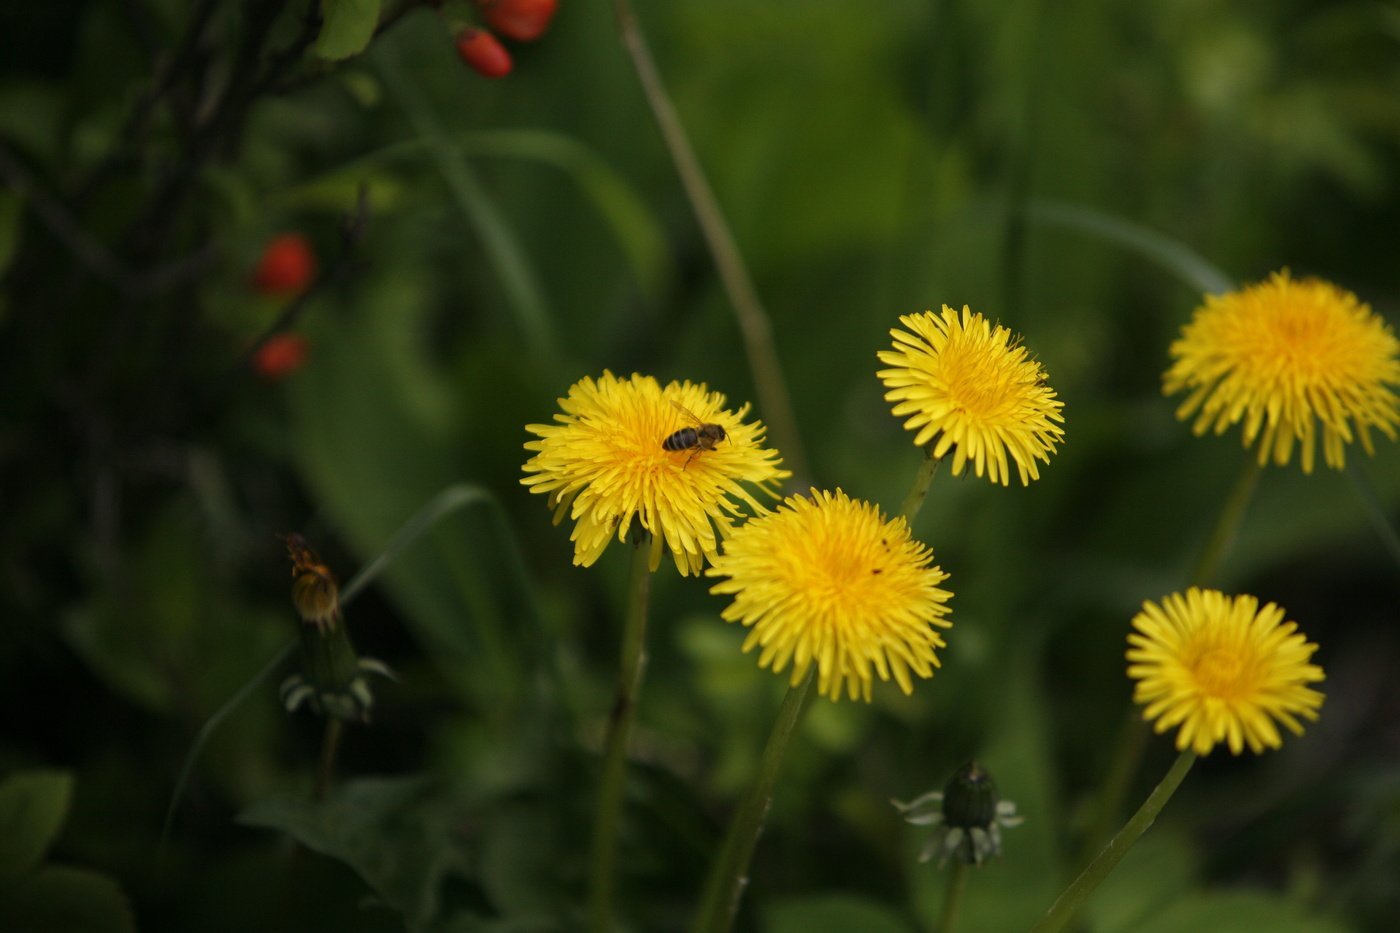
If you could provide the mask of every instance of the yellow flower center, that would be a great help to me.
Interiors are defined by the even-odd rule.
[[[1212,648],[1203,652],[1191,667],[1193,677],[1203,693],[1210,697],[1223,700],[1231,700],[1251,694],[1255,689],[1252,667],[1238,651],[1225,648]]]
[[[948,393],[955,408],[974,417],[985,419],[1000,414],[1008,399],[1008,389],[1004,379],[996,378],[999,374],[991,371],[985,360],[970,356],[960,356],[949,360],[948,383]]]
[[[1309,304],[1283,305],[1282,311],[1272,315],[1261,315],[1261,326],[1250,329],[1243,337],[1246,348],[1253,346],[1253,352],[1246,351],[1262,375],[1266,373],[1279,377],[1290,377],[1300,383],[1308,384],[1334,376],[1338,367],[1347,367],[1357,362],[1357,348],[1334,328],[1328,325],[1336,322],[1324,314],[1325,309]]]

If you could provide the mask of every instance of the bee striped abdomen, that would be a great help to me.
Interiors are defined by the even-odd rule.
[[[671,451],[679,451],[691,449],[699,446],[699,439],[697,430],[692,427],[686,427],[676,431],[664,439],[662,443],[662,448]]]

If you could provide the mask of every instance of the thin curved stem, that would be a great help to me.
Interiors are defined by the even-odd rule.
[[[325,801],[333,776],[340,743],[343,733],[343,723],[339,718],[327,715],[319,762],[312,798],[316,802]]]
[[[1047,913],[1032,929],[1032,933],[1054,933],[1064,928],[1074,917],[1084,902],[1117,865],[1146,830],[1150,827],[1189,771],[1198,756],[1188,749],[1180,754],[1166,775],[1135,814],[1059,897]]]
[[[899,514],[912,526],[925,501],[928,490],[942,460],[932,456],[930,451],[926,449],[924,458],[920,465],[913,484],[900,507]]]
[[[596,814],[590,866],[590,929],[595,933],[610,933],[616,882],[617,836],[625,785],[627,747],[635,717],[635,708],[645,665],[645,635],[650,584],[649,549],[646,539],[634,543],[630,572],[629,589],[617,682],[604,736],[603,763]]]
[[[787,747],[798,722],[815,676],[815,664],[800,684],[791,686],[785,696],[761,758],[757,774],[732,821],[719,856],[708,879],[695,929],[696,933],[726,933],[731,927],[748,880],[748,870],[770,806],[773,793]]]
[[[792,403],[773,342],[771,320],[760,299],[735,240],[657,68],[628,0],[613,0],[619,33],[680,179],[737,320],[758,396],[775,442],[801,485],[809,475]]]
[[[1222,507],[1216,522],[1193,567],[1189,578],[1192,585],[1206,586],[1217,573],[1237,534],[1247,507],[1252,498],[1262,468],[1254,455],[1248,455],[1242,471]]]

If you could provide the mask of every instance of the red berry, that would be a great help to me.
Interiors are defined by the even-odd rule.
[[[557,10],[558,0],[477,0],[486,21],[493,29],[512,40],[526,42],[538,39],[548,28]]]
[[[252,359],[252,367],[258,375],[268,381],[277,381],[301,368],[305,362],[308,355],[308,344],[305,338],[298,333],[284,332],[273,335],[256,349]]]
[[[301,292],[309,285],[315,274],[317,266],[316,258],[306,238],[298,233],[289,233],[275,236],[267,243],[252,276],[252,284],[255,290],[268,295],[288,295]]]
[[[513,64],[509,53],[493,34],[485,30],[470,27],[465,29],[457,36],[456,47],[459,57],[481,75],[488,78],[498,78],[506,76],[511,72]]]

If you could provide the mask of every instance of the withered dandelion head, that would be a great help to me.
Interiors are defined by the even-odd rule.
[[[1366,452],[1373,453],[1372,428],[1394,441],[1400,418],[1400,401],[1389,386],[1400,385],[1400,342],[1386,323],[1352,293],[1319,279],[1292,280],[1286,269],[1257,284],[1219,296],[1207,296],[1169,350],[1173,363],[1164,376],[1164,393],[1190,392],[1176,411],[1182,421],[1194,415],[1193,432],[1199,436],[1212,428],[1217,435],[1243,421],[1243,444],[1248,447],[1258,440],[1258,462],[1287,465],[1297,442],[1303,471],[1311,473],[1319,424],[1323,453],[1328,467],[1342,469],[1346,445],[1358,438]]]
[[[335,576],[310,547],[301,534],[289,533],[278,537],[286,544],[288,559],[292,562],[293,590],[293,602],[304,622],[322,630],[335,627],[340,618],[339,588]]]
[[[912,677],[930,678],[940,663],[934,651],[946,645],[939,629],[951,627],[945,618],[951,593],[940,588],[948,575],[932,563],[932,550],[911,538],[905,519],[888,520],[870,503],[854,500],[839,490],[788,497],[775,512],[749,520],[725,542],[722,555],[714,559],[706,575],[727,578],[711,587],[711,593],[735,597],[722,614],[727,621],[738,621],[750,629],[742,649],[760,648],[758,664],[779,674],[791,664],[790,682],[797,686],[816,663],[818,691],[836,701],[844,688],[850,698],[870,700],[873,677],[895,681],[906,694],[912,692]]]
[[[1284,622],[1284,610],[1271,602],[1260,608],[1257,598],[1247,595],[1228,597],[1218,591],[1195,589],[1165,597],[1160,606],[1148,600],[1132,621],[1135,631],[1128,635],[1128,675],[1137,681],[1133,701],[1145,706],[1144,719],[1153,720],[1158,734],[1179,725],[1175,747],[1204,755],[1222,741],[1237,756],[1246,744],[1254,754],[1282,745],[1276,721],[1300,736],[1303,730],[1300,719],[1316,720],[1324,695],[1307,685],[1324,680],[1322,668],[1309,662],[1317,646],[1307,641],[1292,621]]]
[[[523,445],[535,453],[524,465],[523,483],[533,492],[547,494],[557,523],[567,514],[573,519],[574,564],[592,566],[612,539],[625,540],[634,520],[650,535],[650,568],[658,568],[663,549],[669,549],[681,574],[698,574],[745,505],[757,513],[764,510],[749,487],[776,497],[775,486],[791,474],[781,468],[777,452],[762,446],[765,429],[760,422],[744,422],[748,406],[729,412],[723,395],[687,381],[660,386],[655,378],[635,374],[623,380],[606,371],[598,380],[588,376],[569,388],[551,425],[529,424],[525,429],[539,438]],[[691,426],[690,415],[723,429],[723,438],[706,449],[668,449],[662,444],[677,431]]]
[[[1046,462],[1063,436],[1063,405],[1047,382],[1046,372],[1011,332],[964,307],[960,315],[945,304],[938,315],[930,311],[899,317],[906,330],[893,329],[894,349],[877,353],[879,360],[890,367],[876,373],[888,390],[884,397],[897,417],[909,416],[903,427],[915,432],[914,444],[921,447],[931,444],[930,455],[938,459],[953,450],[953,474],[961,474],[966,462],[972,461],[977,475],[1008,486],[1012,460],[1023,485],[1039,477],[1037,460]]]

